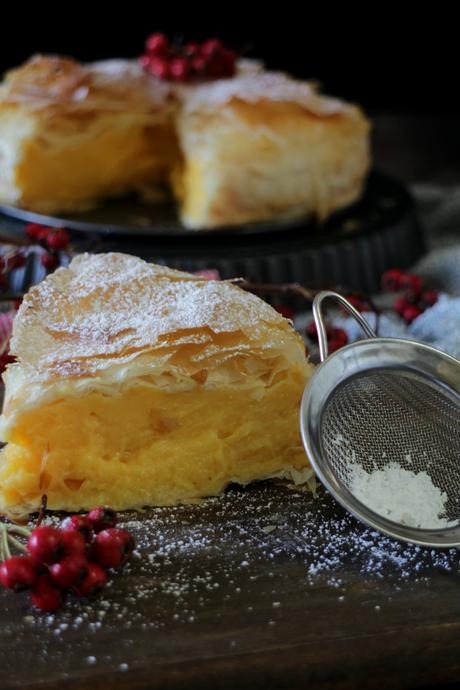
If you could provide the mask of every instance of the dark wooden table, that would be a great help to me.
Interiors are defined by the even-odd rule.
[[[29,609],[26,594],[0,593],[0,686],[2,690],[35,688],[92,690],[103,689],[208,689],[341,688],[408,688],[460,680],[460,558],[456,551],[439,553],[399,544],[363,528],[320,491],[319,498],[278,485],[264,484],[245,489],[231,489],[224,498],[195,506],[152,511],[127,524],[138,536],[138,554],[127,572],[116,575],[103,595],[92,603],[70,601],[59,613],[49,616]]]

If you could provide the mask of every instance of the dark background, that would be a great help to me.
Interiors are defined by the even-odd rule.
[[[119,56],[135,56],[141,52],[145,36],[152,31],[182,34],[189,39],[200,39],[212,36],[221,37],[250,56],[263,57],[271,67],[285,69],[299,76],[319,80],[326,91],[359,102],[370,112],[395,112],[425,114],[460,114],[457,83],[460,55],[455,16],[446,3],[425,10],[421,3],[412,3],[410,15],[403,16],[404,3],[372,3],[370,8],[364,11],[330,3],[319,8],[303,3],[278,3],[270,9],[268,4],[205,4],[188,3],[184,5],[163,1],[152,6],[135,2],[118,6],[102,3],[42,5],[36,10],[27,5],[9,8],[6,16],[2,13],[0,49],[0,71],[22,62],[33,52],[56,52],[88,60]]]

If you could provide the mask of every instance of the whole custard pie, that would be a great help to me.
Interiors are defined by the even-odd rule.
[[[5,402],[1,425],[1,440],[7,444],[0,453],[0,511],[16,518],[38,509],[41,496],[47,493],[49,508],[73,511],[106,504],[118,509],[174,504],[220,493],[231,482],[243,483],[273,477],[309,478],[311,471],[301,442],[298,419],[301,396],[313,366],[308,364],[303,342],[290,323],[264,301],[230,283],[213,281],[146,262],[125,254],[106,254],[76,256],[68,268],[61,268],[27,293],[14,322],[11,352],[18,358],[5,372]]]
[[[359,198],[369,164],[369,124],[358,107],[320,94],[312,84],[294,79],[284,73],[267,71],[258,61],[238,60],[233,75],[200,82],[178,83],[153,76],[136,60],[111,60],[85,65],[71,59],[54,56],[36,56],[19,68],[11,71],[0,88],[0,202],[38,212],[55,213],[87,209],[108,198],[135,192],[150,202],[172,195],[177,202],[182,223],[192,229],[215,228],[254,221],[293,218],[312,215],[322,219]]]

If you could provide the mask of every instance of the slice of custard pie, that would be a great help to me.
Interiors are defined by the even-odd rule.
[[[0,454],[0,512],[19,518],[38,508],[42,494],[47,493],[49,508],[73,511],[107,503],[118,510],[152,505],[168,505],[218,494],[231,482],[245,483],[271,477],[310,478],[311,472],[300,438],[298,418],[302,392],[313,368],[307,361],[304,344],[289,322],[260,298],[227,282],[210,281],[122,254],[81,255],[29,291],[15,319],[10,351],[18,358],[5,372],[5,401],[1,425],[1,440],[7,444]]]

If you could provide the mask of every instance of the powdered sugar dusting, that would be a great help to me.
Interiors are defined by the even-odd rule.
[[[185,113],[205,109],[213,109],[223,105],[233,99],[238,99],[251,103],[261,101],[288,102],[298,104],[315,115],[320,116],[329,116],[340,113],[351,111],[351,107],[338,99],[318,94],[314,86],[304,81],[297,80],[281,72],[274,72],[263,70],[260,64],[249,61],[241,61],[235,78],[229,79],[221,79],[190,86],[182,86],[178,88]]]
[[[237,72],[234,77],[187,85],[163,81],[148,74],[142,69],[137,60],[114,59],[82,64],[70,59],[53,56],[35,56],[31,60],[12,72],[1,97],[4,101],[26,103],[29,109],[38,109],[54,105],[74,110],[93,110],[104,109],[144,113],[161,120],[172,117],[182,107],[185,112],[220,107],[235,98],[252,103],[260,101],[287,102],[296,103],[315,115],[321,117],[352,111],[352,107],[339,99],[318,94],[314,85],[295,79],[284,73],[267,71],[261,62],[243,59],[237,62]],[[66,69],[68,76],[65,81],[56,79],[55,65]],[[38,70],[43,88],[37,89],[34,78]]]
[[[21,103],[31,110],[39,110],[45,108],[61,108],[66,112],[116,111],[149,115],[150,120],[162,120],[171,116],[172,96],[172,87],[170,83],[153,78],[142,69],[137,60],[114,59],[85,64],[81,64],[74,60],[57,56],[36,55],[17,69],[10,72],[0,94],[0,100],[12,103]]]
[[[67,269],[60,269],[30,291],[24,301],[14,325],[11,351],[17,356],[38,368],[49,368],[63,376],[94,373],[126,358],[131,359],[147,352],[167,353],[182,345],[196,345],[195,349],[190,349],[190,357],[201,359],[205,350],[219,364],[219,355],[224,358],[232,353],[278,349],[286,343],[298,341],[289,323],[263,300],[226,282],[212,281],[145,262],[138,258],[121,254],[79,255]],[[218,342],[215,338],[222,334],[233,334],[228,343]]]

